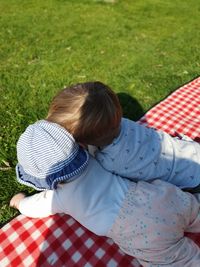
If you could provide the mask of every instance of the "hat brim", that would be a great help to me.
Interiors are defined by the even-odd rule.
[[[76,156],[70,163],[67,159],[66,161],[66,165],[64,160],[63,164],[63,168],[57,172],[55,173],[48,174],[43,178],[39,178],[30,174],[26,172],[22,166],[18,163],[16,166],[16,171],[17,181],[22,184],[33,188],[36,190],[40,191],[49,190],[53,190],[57,188],[58,183],[65,182],[69,182],[77,178],[81,175],[88,164],[89,156],[88,152],[79,147],[79,148],[78,152]]]

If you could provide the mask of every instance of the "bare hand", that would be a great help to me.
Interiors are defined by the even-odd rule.
[[[14,195],[10,201],[10,207],[12,207],[18,209],[19,209],[19,205],[20,201],[26,197],[25,194],[21,193],[17,193],[19,194]]]

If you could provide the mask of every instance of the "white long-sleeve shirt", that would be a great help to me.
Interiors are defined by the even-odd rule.
[[[20,202],[19,209],[22,214],[31,217],[42,218],[57,213],[65,213],[70,215],[88,229],[98,235],[106,235],[108,231],[111,227],[118,213],[129,187],[130,182],[129,181],[104,170],[94,158],[90,157],[89,164],[85,172],[78,178],[68,183],[59,185],[57,190],[48,190],[26,198]]]
[[[185,140],[180,140],[169,135],[161,131],[157,131],[151,128],[146,127],[128,119],[123,118],[121,124],[121,130],[119,136],[113,140],[113,143],[101,149],[96,151],[95,156],[101,165],[107,170],[119,175],[130,179],[134,181],[141,180],[150,181],[156,179],[160,179],[176,185],[181,188],[192,188],[200,185],[200,146],[197,142]]]

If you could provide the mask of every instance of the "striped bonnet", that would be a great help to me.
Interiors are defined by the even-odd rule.
[[[79,177],[83,172],[87,166],[89,157],[87,152],[76,143],[72,135],[67,132],[64,128],[57,124],[45,120],[41,120],[27,127],[24,133],[20,137],[17,144],[17,153],[18,163],[16,167],[17,180],[23,184],[35,188],[36,190],[55,189],[57,188],[57,184],[61,182],[68,182]]]

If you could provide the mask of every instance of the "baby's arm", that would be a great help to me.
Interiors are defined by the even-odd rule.
[[[57,202],[55,198],[55,194],[53,190],[48,190],[40,193],[35,194],[31,196],[27,197],[24,194],[20,193],[14,196],[13,197],[10,202],[10,206],[16,208],[20,211],[20,213],[29,217],[36,218],[40,218],[47,217],[50,215],[56,214],[57,213],[62,212],[59,208],[57,204]]]

